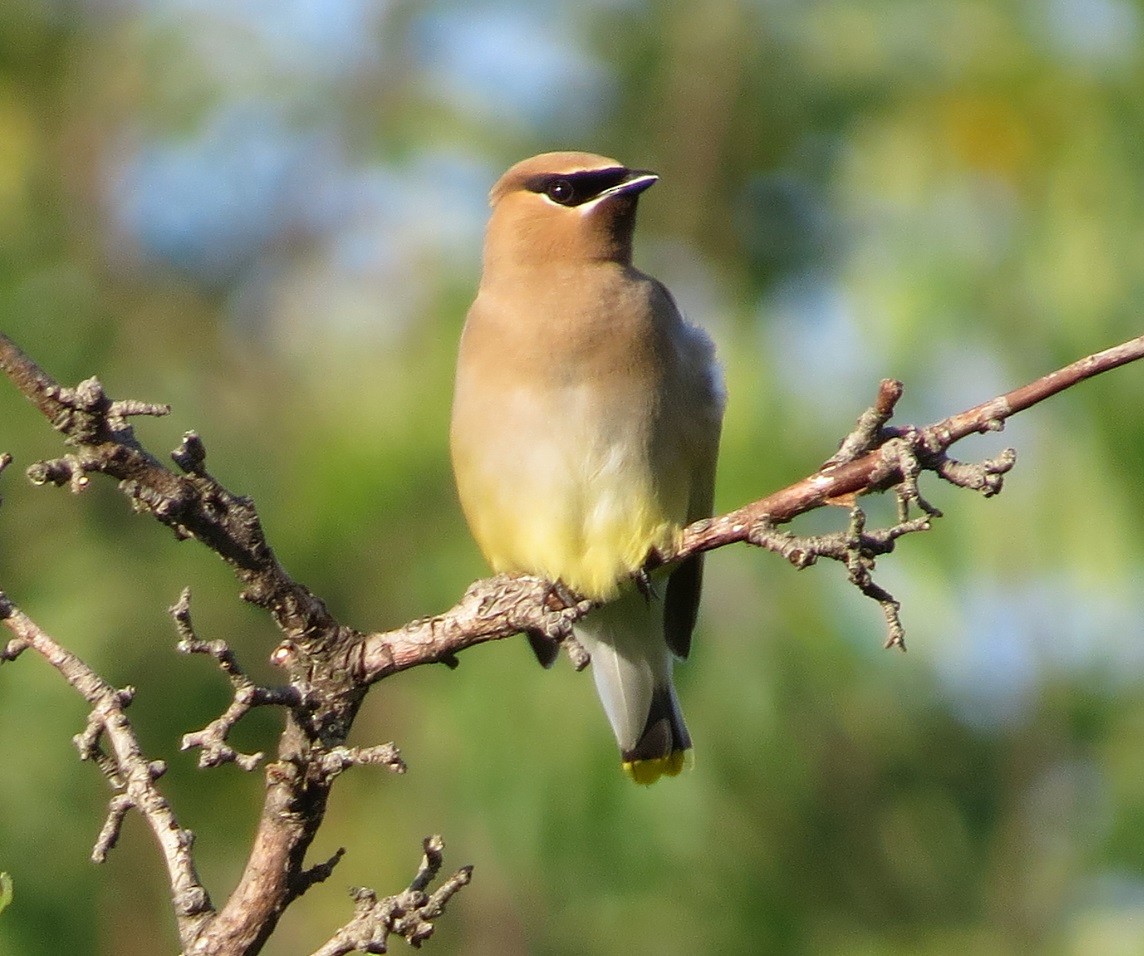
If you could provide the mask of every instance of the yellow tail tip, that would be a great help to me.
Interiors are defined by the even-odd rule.
[[[691,750],[677,750],[662,758],[626,761],[622,762],[622,769],[638,785],[649,786],[657,781],[663,776],[677,776],[686,768],[690,768],[694,761]]]

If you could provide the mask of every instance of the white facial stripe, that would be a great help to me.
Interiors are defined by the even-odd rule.
[[[604,191],[592,199],[573,208],[580,210],[582,215],[587,214],[601,202],[613,195],[630,191],[640,191],[658,181],[659,177],[655,174],[648,173],[621,183]]]

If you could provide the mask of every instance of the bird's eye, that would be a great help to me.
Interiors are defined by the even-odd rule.
[[[559,204],[566,205],[572,201],[575,195],[575,189],[572,183],[566,179],[555,179],[548,184],[545,190],[546,195],[553,201]]]

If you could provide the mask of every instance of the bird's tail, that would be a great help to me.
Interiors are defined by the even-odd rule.
[[[633,590],[593,612],[578,625],[576,635],[591,656],[596,688],[620,748],[623,768],[638,784],[649,785],[664,775],[675,776],[685,767],[692,741],[685,725],[672,681],[673,657],[664,639],[662,603]]]
[[[654,689],[645,728],[634,748],[622,752],[622,768],[637,784],[650,785],[664,775],[677,776],[686,765],[692,743],[681,713],[673,684],[669,683]]]

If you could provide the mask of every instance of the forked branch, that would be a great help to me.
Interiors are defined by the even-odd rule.
[[[112,789],[108,815],[91,854],[95,862],[102,862],[117,840],[124,817],[131,809],[138,809],[156,838],[168,871],[173,904],[184,946],[194,941],[213,916],[212,902],[196,871],[192,853],[193,834],[179,825],[174,813],[155,783],[166,769],[162,761],[149,761],[142,754],[133,728],[125,712],[135,692],[129,688],[121,690],[112,687],[81,660],[58,643],[0,592],[0,621],[14,636],[0,651],[0,662],[13,661],[28,648],[37,652],[91,705],[86,729],[74,738],[82,759],[93,761],[103,771]],[[110,750],[102,748],[105,739]]]
[[[169,469],[140,445],[128,421],[131,416],[166,414],[166,406],[111,400],[95,378],[71,389],[60,386],[0,333],[0,368],[64,436],[70,452],[28,468],[30,479],[82,491],[94,472],[114,477],[137,510],[150,514],[181,538],[196,538],[228,562],[241,584],[243,598],[269,610],[284,637],[271,659],[290,673],[288,688],[258,688],[246,678],[226,645],[198,640],[183,601],[175,610],[185,650],[212,655],[235,687],[234,701],[226,714],[186,741],[202,748],[205,763],[233,761],[252,769],[257,755],[238,755],[225,741],[230,730],[251,706],[283,705],[287,723],[275,760],[267,766],[264,810],[245,871],[226,903],[216,913],[194,870],[188,832],[180,828],[154,783],[164,768],[141,757],[123,712],[131,693],[113,689],[50,638],[0,595],[0,619],[16,636],[0,654],[7,661],[32,646],[47,658],[92,704],[92,719],[79,740],[82,754],[103,766],[114,792],[97,855],[111,848],[124,814],[134,807],[143,811],[167,859],[180,931],[187,954],[248,954],[258,952],[290,902],[329,875],[341,854],[307,868],[304,858],[322,819],[332,782],[349,767],[375,763],[400,771],[405,767],[393,745],[347,748],[346,737],[369,684],[426,662],[455,665],[460,650],[524,631],[541,641],[566,641],[574,623],[594,607],[557,583],[526,576],[500,576],[474,583],[454,609],[389,632],[363,634],[335,620],[322,601],[284,571],[267,542],[252,500],[229,491],[206,470],[204,443],[191,431],[171,456],[180,471]],[[769,548],[801,568],[824,556],[845,563],[851,582],[882,605],[891,644],[903,645],[898,602],[871,579],[875,557],[888,553],[902,536],[927,529],[939,512],[924,500],[917,483],[923,471],[987,496],[996,494],[1015,459],[1011,451],[979,464],[958,463],[946,454],[954,443],[971,434],[999,429],[1007,418],[1093,375],[1144,357],[1144,335],[1077,362],[1013,391],[924,428],[887,425],[902,387],[888,380],[839,451],[811,476],[732,512],[691,524],[673,553],[650,554],[647,569],[739,541]],[[408,890],[380,901],[372,891],[359,891],[354,918],[320,953],[331,954],[383,943],[395,932],[416,945],[427,936],[449,897],[470,879],[465,867],[429,895],[424,891],[440,866],[440,843],[427,841],[425,863]],[[848,529],[838,534],[803,539],[778,529],[798,515],[825,505],[844,505],[852,511]],[[898,501],[898,523],[871,531],[857,502],[862,495],[893,488]]]

